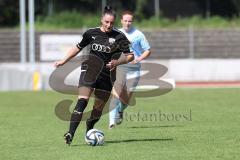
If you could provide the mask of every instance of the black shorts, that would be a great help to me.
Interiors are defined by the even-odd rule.
[[[100,71],[93,67],[91,68],[86,65],[83,64],[81,68],[81,72],[79,82],[79,87],[84,86],[92,88],[97,89],[103,90],[111,92],[112,88],[113,88],[113,84],[115,80],[115,78],[110,78],[112,77],[116,77],[110,75],[110,72],[108,73],[102,71],[102,70]]]

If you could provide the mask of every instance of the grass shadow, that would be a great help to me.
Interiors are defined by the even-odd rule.
[[[80,143],[82,144],[72,144],[68,147],[73,147],[86,146],[88,144],[84,143]]]
[[[108,144],[120,143],[124,143],[139,142],[147,142],[162,141],[173,141],[173,138],[164,138],[166,139],[160,138],[162,139],[158,138],[152,138],[150,139],[133,139],[119,140],[115,140],[105,141],[105,144],[103,146],[107,145]],[[73,144],[69,146],[71,147],[77,147],[82,146],[86,146],[88,145],[83,143],[81,144]]]
[[[106,141],[104,142],[109,143],[123,143],[138,142],[142,142],[151,141],[149,142],[154,141],[171,141],[174,139],[172,138],[161,139],[157,138],[152,138],[154,139],[132,139],[120,140]]]
[[[138,128],[140,129],[145,128],[165,128],[178,127],[184,127],[184,125],[159,125],[157,126],[134,126],[126,127],[127,128],[139,129]]]

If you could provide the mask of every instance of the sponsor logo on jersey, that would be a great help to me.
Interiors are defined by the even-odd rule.
[[[109,43],[112,44],[116,41],[115,40],[114,38],[109,38]]]
[[[91,47],[93,51],[97,51],[101,52],[110,53],[111,52],[111,48],[108,46],[103,45],[99,44],[93,43]]]

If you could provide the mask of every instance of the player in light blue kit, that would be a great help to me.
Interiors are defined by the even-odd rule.
[[[110,102],[110,108],[109,106],[110,111],[109,116],[109,129],[111,129],[117,125],[115,124],[121,124],[121,123],[123,119],[123,113],[124,109],[126,109],[129,103],[132,94],[137,85],[140,78],[140,72],[141,66],[140,62],[151,54],[150,47],[150,46],[147,40],[142,32],[132,26],[133,21],[134,17],[133,13],[130,11],[126,11],[122,13],[121,21],[122,27],[120,30],[124,33],[131,43],[131,47],[130,48],[131,50],[134,54],[135,59],[131,62],[127,64],[121,65],[117,68],[117,76],[116,81],[114,85],[113,93],[114,95]],[[134,77],[134,81],[127,81],[127,77],[130,78]]]

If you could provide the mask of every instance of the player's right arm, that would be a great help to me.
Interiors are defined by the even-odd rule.
[[[61,60],[55,62],[55,67],[58,67],[64,65],[66,63],[78,54],[82,49],[83,48],[88,45],[91,41],[92,39],[90,35],[89,30],[87,31],[83,34],[83,37],[80,43],[79,43],[75,46],[70,49],[67,53],[65,58]]]
[[[76,46],[75,46],[71,48],[67,53],[66,57],[63,59],[55,62],[54,65],[56,67],[62,66],[63,65],[77,55],[81,50],[81,49]]]

